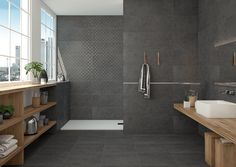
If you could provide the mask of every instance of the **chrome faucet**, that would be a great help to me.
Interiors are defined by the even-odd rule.
[[[234,96],[236,94],[235,91],[236,90],[225,90],[220,92],[222,93],[220,94],[224,94]]]

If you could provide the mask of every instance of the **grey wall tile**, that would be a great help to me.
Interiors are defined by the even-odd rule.
[[[199,67],[198,52],[198,4],[197,0],[141,0],[128,0],[124,2],[124,32],[123,36],[124,46],[123,59],[124,63],[123,70],[123,80],[126,82],[137,82],[139,78],[141,66],[143,62],[143,53],[146,51],[151,72],[151,82],[172,81],[194,82],[200,80],[198,71]],[[124,85],[123,92],[123,97],[125,133],[161,133],[180,132],[185,133],[190,131],[195,132],[197,126],[190,121],[183,119],[173,111],[173,102],[182,102],[185,92],[192,87],[188,86],[174,85],[151,85],[151,100],[143,99],[142,95],[137,92],[137,85]],[[159,50],[160,56],[161,66],[156,66],[156,54]]]
[[[122,95],[123,89],[122,85],[123,75],[123,17],[109,16],[58,16],[58,45],[72,86],[71,91],[71,119],[121,119],[121,115],[123,114],[122,105]],[[94,108],[97,108],[95,112]]]

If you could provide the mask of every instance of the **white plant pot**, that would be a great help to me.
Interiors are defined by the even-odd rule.
[[[186,108],[190,108],[191,106],[189,101],[184,101],[183,103],[183,107]]]
[[[40,82],[39,78],[34,78],[33,76],[32,80],[32,84],[40,84]]]

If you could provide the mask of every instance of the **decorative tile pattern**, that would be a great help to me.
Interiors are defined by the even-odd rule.
[[[71,94],[71,119],[122,119],[123,110],[122,109],[122,98],[123,68],[123,17],[111,16],[98,17],[94,16],[84,17],[74,17],[58,16],[58,43],[63,60],[70,80],[72,85]],[[119,103],[111,103],[116,100]]]

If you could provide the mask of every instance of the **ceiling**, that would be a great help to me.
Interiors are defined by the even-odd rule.
[[[42,0],[58,15],[105,15],[123,15],[123,0]]]

